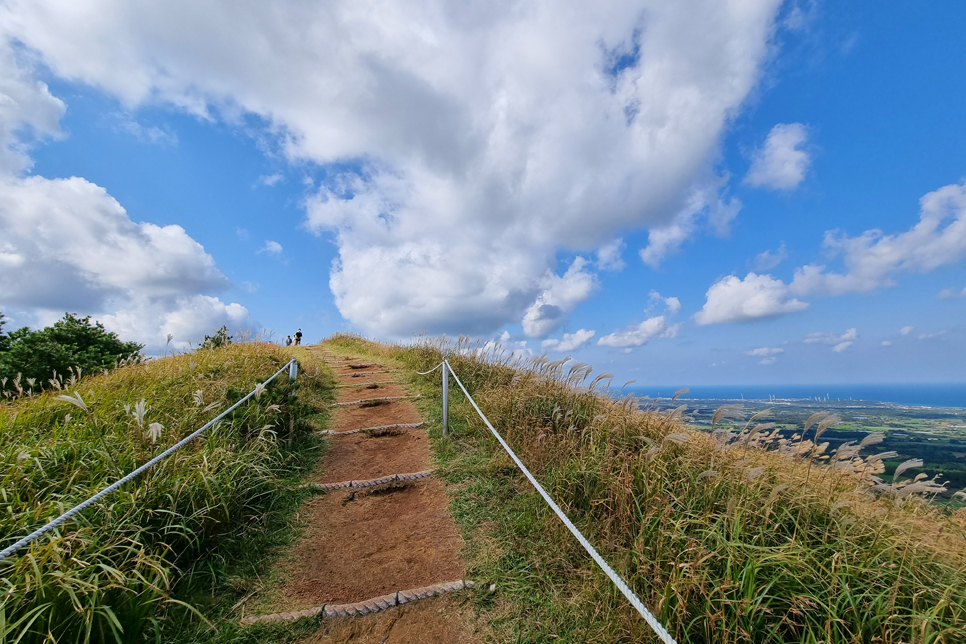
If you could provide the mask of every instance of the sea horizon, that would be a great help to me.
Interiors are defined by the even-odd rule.
[[[756,384],[675,386],[667,385],[628,385],[623,391],[656,398],[670,398],[678,390],[688,388],[688,392],[678,397],[684,399],[696,399],[766,401],[773,399],[812,400],[825,400],[829,402],[858,401],[929,407],[966,408],[966,383],[853,383],[849,384]]]

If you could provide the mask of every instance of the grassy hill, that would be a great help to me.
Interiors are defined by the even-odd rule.
[[[939,643],[964,641],[966,616],[966,510],[953,511],[928,503],[929,482],[909,480],[875,490],[880,464],[874,439],[856,451],[831,454],[811,440],[779,438],[767,423],[745,418],[742,431],[701,432],[686,427],[679,411],[641,412],[635,399],[600,394],[607,374],[591,378],[590,366],[534,359],[520,364],[476,346],[429,341],[396,347],[339,334],[326,342],[330,350],[403,366],[427,418],[440,476],[447,482],[453,513],[464,535],[470,578],[482,582],[469,598],[495,642],[653,642],[647,627],[535,493],[453,386],[449,437],[440,436],[440,372],[418,377],[446,356],[496,427],[588,538],[680,642],[826,642]],[[246,393],[296,353],[305,369],[295,387],[282,377],[220,425],[126,487],[0,566],[0,642],[174,641],[291,642],[315,629],[311,623],[243,631],[233,622],[231,606],[246,596],[250,584],[230,569],[232,560],[249,555],[258,560],[279,541],[279,527],[304,497],[295,483],[316,463],[323,445],[309,430],[321,427],[333,385],[327,371],[302,350],[255,343],[202,351],[126,367],[66,385],[66,390],[0,404],[0,526],[4,546],[160,452]],[[57,395],[80,395],[84,407],[58,399]]]
[[[170,608],[182,605],[172,596],[176,586],[204,577],[221,564],[228,550],[250,547],[270,526],[275,510],[291,500],[286,487],[315,462],[320,444],[310,430],[332,389],[331,377],[304,352],[295,347],[303,370],[295,385],[282,375],[223,421],[143,475],[0,564],[0,642],[133,642],[155,638]],[[64,383],[63,389],[0,404],[0,530],[4,547],[114,481],[195,430],[284,365],[294,353],[269,344],[249,343],[160,359]],[[78,402],[72,404],[58,397],[69,395]]]
[[[533,359],[521,364],[461,341],[453,345],[429,340],[409,347],[374,344],[352,336],[334,336],[329,345],[342,352],[395,359],[414,370],[427,371],[446,355],[483,410],[564,510],[680,642],[958,642],[966,640],[966,511],[948,511],[926,502],[930,484],[920,480],[882,492],[872,489],[880,466],[873,439],[858,451],[827,454],[820,441],[778,439],[767,425],[752,419],[743,432],[698,432],[683,425],[679,413],[645,413],[632,398],[616,401],[598,392],[606,378],[591,379],[589,366]],[[453,509],[468,544],[471,578],[496,584],[495,592],[480,591],[474,599],[498,642],[650,642],[653,636],[514,467],[459,392],[451,399],[451,436],[443,440],[434,429],[439,470],[453,489]],[[440,372],[413,378],[427,396],[425,411],[439,421]]]

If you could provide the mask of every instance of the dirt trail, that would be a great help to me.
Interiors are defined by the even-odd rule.
[[[460,555],[462,540],[448,510],[448,499],[440,481],[432,477],[365,490],[342,490],[321,495],[303,505],[299,513],[309,528],[279,565],[283,585],[273,594],[280,613],[331,604],[347,604],[402,590],[462,579],[466,571]],[[345,642],[378,642],[382,644],[412,642],[480,642],[458,597],[440,597],[393,608],[363,617],[323,619],[319,630],[303,644],[333,644]],[[329,436],[329,447],[312,481],[321,483],[366,479],[432,469],[429,437],[423,428],[407,428],[376,436],[366,432]],[[386,366],[339,358],[321,348],[314,349],[333,366],[339,385],[338,402],[354,402],[378,398],[406,396],[408,392],[396,380],[397,375]],[[338,432],[390,425],[419,423],[423,420],[409,398],[376,403],[353,404],[334,408],[329,428]]]

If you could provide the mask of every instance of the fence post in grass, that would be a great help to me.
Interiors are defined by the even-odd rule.
[[[449,387],[449,365],[445,358],[442,363],[442,430],[443,436],[446,436],[448,432],[448,409]]]
[[[289,380],[293,381],[296,380],[297,376],[298,365],[297,360],[293,357],[289,365],[289,372],[288,374]]]

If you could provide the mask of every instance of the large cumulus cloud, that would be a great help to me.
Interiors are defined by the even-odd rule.
[[[11,0],[0,16],[7,32],[38,53],[56,74],[100,87],[131,106],[160,100],[203,116],[260,115],[289,159],[332,165],[342,170],[308,198],[306,225],[313,232],[331,231],[340,246],[329,280],[343,316],[373,333],[402,334],[420,330],[484,331],[526,318],[547,292],[547,272],[564,273],[556,264],[561,250],[575,254],[595,250],[625,230],[666,227],[682,217],[721,228],[734,213],[712,168],[720,134],[758,81],[779,0],[694,0],[672,3],[655,0],[596,3],[560,1],[464,3],[441,0],[297,2],[210,4],[183,0],[160,4],[103,1]],[[710,213],[704,219],[693,212],[696,201]],[[530,330],[546,333],[557,327],[546,323]],[[664,250],[649,253],[652,264]]]
[[[82,178],[51,179],[23,174],[30,166],[29,146],[41,138],[60,136],[59,121],[64,106],[37,78],[28,58],[7,43],[0,41],[0,280],[0,310],[17,324],[41,325],[53,321],[67,310],[95,316],[126,339],[142,341],[151,351],[164,346],[169,333],[176,337],[175,346],[184,346],[225,323],[234,329],[249,326],[249,312],[240,304],[226,304],[208,293],[223,290],[229,283],[203,248],[179,226],[132,222],[124,208],[102,188]]]

